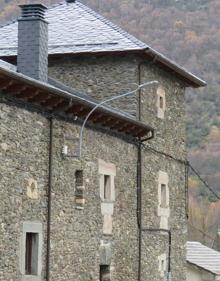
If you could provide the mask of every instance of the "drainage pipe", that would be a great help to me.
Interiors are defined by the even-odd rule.
[[[142,228],[142,231],[145,232],[163,232],[168,234],[169,239],[168,256],[168,271],[167,280],[170,281],[172,280],[171,267],[171,251],[172,239],[172,235],[171,230],[164,229],[148,228]]]
[[[46,281],[49,281],[50,279],[50,251],[51,231],[51,198],[52,182],[53,162],[53,117],[50,117],[49,121],[50,125],[49,138],[49,165],[48,184],[48,195],[47,193],[48,198],[48,202],[47,219],[47,242],[46,261]]]
[[[138,145],[138,149],[137,172],[137,214],[138,232],[138,281],[141,281],[141,276],[142,262],[141,264],[142,258],[142,146],[140,142]]]

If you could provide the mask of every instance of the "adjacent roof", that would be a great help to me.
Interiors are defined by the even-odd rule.
[[[17,72],[14,66],[1,60],[0,61],[0,89],[8,96],[23,100],[32,104],[39,105],[46,108],[52,112],[65,114],[75,119],[78,118],[84,118],[98,103],[86,95],[77,92],[67,87],[61,83],[55,80],[49,78],[49,84],[32,78]],[[125,134],[134,138],[149,138],[153,136],[153,128],[138,121],[137,121],[128,114],[112,108],[108,106],[101,106],[89,117],[89,122],[105,127],[113,131]]]
[[[199,242],[189,241],[191,242],[187,242],[187,261],[192,264],[193,264],[205,270],[217,275],[220,275],[220,252],[218,252],[210,248],[205,246]]]
[[[146,55],[154,58],[155,63],[158,63],[172,71],[186,82],[188,86],[198,87],[207,85],[204,81],[184,69],[147,45],[129,34],[123,30],[78,1],[73,1],[69,3],[65,2],[51,6],[46,12],[46,19],[49,23],[49,55],[79,54],[86,53],[127,52],[140,52]],[[18,27],[17,21],[16,21],[0,27],[0,57],[12,57],[17,55],[17,33]]]

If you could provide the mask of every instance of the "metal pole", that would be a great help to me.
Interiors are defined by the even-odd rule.
[[[81,128],[80,132],[79,149],[79,156],[80,158],[82,154],[82,150],[83,134],[84,128],[89,118],[95,110],[104,104],[108,102],[113,101],[117,99],[118,99],[131,95],[135,93],[140,89],[147,86],[154,84],[158,84],[160,82],[156,81],[150,81],[138,86],[135,90],[119,95],[112,97],[101,102],[94,107],[88,114],[84,120],[84,121]]]

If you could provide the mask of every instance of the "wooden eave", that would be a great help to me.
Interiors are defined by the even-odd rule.
[[[43,107],[51,112],[62,113],[74,118],[78,117],[84,119],[91,109],[95,107],[96,103],[92,102],[81,97],[55,87],[51,85],[31,78],[22,74],[4,68],[0,68],[0,91],[1,91],[8,96],[23,100],[25,102]],[[108,107],[102,106],[95,111],[89,118],[88,122],[99,125],[119,133],[125,134],[133,138],[144,139],[153,137],[153,128],[138,121],[126,115]]]

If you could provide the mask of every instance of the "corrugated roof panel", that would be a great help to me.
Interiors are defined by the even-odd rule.
[[[203,268],[215,274],[220,274],[220,252],[218,252],[210,248],[205,246],[199,242],[198,242],[191,241],[187,242],[187,261],[198,266]]]

